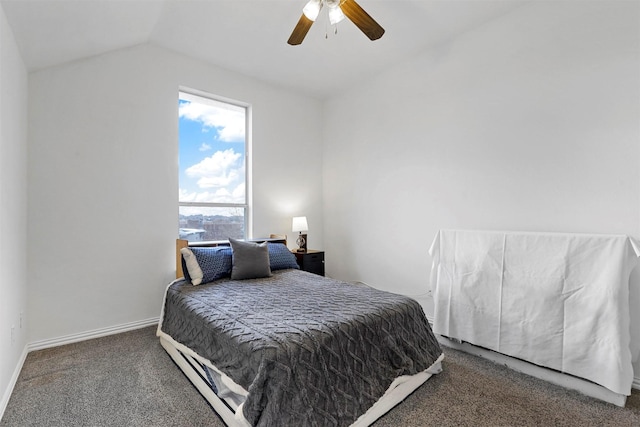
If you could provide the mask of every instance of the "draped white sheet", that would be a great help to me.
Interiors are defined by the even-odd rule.
[[[634,375],[630,351],[629,277],[640,255],[640,245],[626,235],[591,235],[579,234],[441,230],[436,236],[429,251],[433,259],[431,278],[435,310],[434,333],[458,339],[543,366],[590,380],[622,395],[630,395]]]

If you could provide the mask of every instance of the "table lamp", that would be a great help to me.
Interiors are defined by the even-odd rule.
[[[300,217],[293,217],[292,226],[292,232],[300,232],[296,242],[298,246],[297,252],[306,252],[307,248],[307,234],[302,234],[302,232],[308,231],[308,226],[306,216]]]

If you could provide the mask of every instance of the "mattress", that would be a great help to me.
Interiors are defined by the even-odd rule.
[[[284,425],[351,425],[379,400],[398,379],[425,372],[441,360],[442,352],[420,305],[411,298],[338,281],[297,270],[277,270],[268,278],[237,281],[224,279],[196,287],[180,279],[167,288],[159,333],[189,350],[215,367],[244,398],[241,408],[242,416],[250,425],[261,426]]]

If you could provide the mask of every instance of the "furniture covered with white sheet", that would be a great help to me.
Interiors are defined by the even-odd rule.
[[[433,329],[436,334],[457,339],[546,367],[589,380],[621,395],[630,396],[633,375],[630,335],[629,278],[640,254],[640,247],[626,235],[594,235],[578,234],[441,230],[436,236],[429,252],[433,258],[431,283],[433,292],[435,316]]]

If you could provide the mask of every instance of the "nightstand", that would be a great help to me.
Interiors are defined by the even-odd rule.
[[[301,270],[316,274],[323,276],[325,275],[324,256],[324,251],[312,250],[308,250],[305,252],[292,252],[295,254],[297,262]]]

